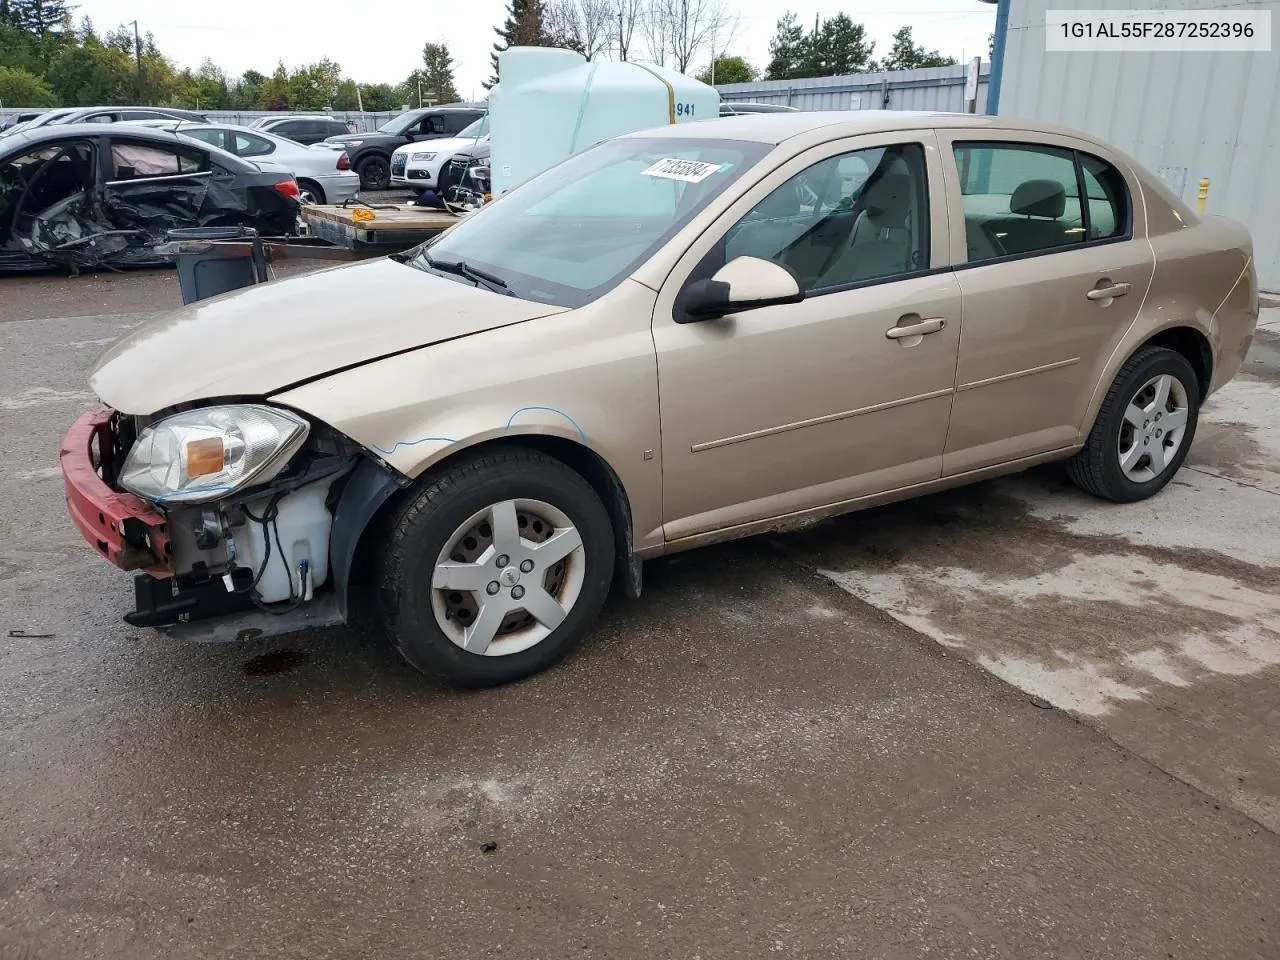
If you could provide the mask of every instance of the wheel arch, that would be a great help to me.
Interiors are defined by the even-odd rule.
[[[1201,402],[1208,395],[1214,370],[1214,355],[1211,342],[1205,332],[1192,322],[1173,320],[1141,340],[1128,341],[1112,355],[1104,374],[1095,386],[1081,431],[1082,440],[1087,438],[1095,423],[1107,392],[1121,369],[1139,350],[1149,346],[1165,347],[1178,353],[1188,360],[1196,374]]]
[[[364,492],[353,493],[353,507],[365,515],[357,521],[359,529],[345,531],[344,538],[352,543],[331,543],[331,552],[346,551],[350,557],[345,570],[339,572],[339,564],[334,563],[335,573],[341,573],[335,587],[343,597],[343,611],[350,585],[370,568],[371,552],[399,509],[423,482],[459,462],[499,449],[516,447],[536,451],[559,461],[583,477],[601,499],[610,518],[614,536],[616,560],[616,576],[621,577],[627,596],[638,599],[642,588],[641,563],[634,550],[634,529],[630,499],[617,473],[603,456],[578,440],[547,431],[514,434],[507,433],[453,446],[410,481],[397,484],[386,479],[368,481],[381,491],[370,495]],[[378,467],[387,476],[391,472]]]

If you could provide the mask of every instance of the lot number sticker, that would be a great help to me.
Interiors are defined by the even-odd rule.
[[[645,176],[694,183],[698,183],[722,169],[723,165],[698,161],[675,159],[661,159],[642,172]]]

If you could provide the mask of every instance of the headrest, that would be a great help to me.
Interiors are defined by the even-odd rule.
[[[907,174],[886,174],[875,181],[868,187],[861,200],[861,204],[872,224],[882,227],[904,227],[909,213],[911,186],[911,177]]]
[[[1024,182],[1015,189],[1010,199],[1010,210],[1012,214],[1057,219],[1064,215],[1066,204],[1066,193],[1062,184],[1055,180],[1036,179]]]

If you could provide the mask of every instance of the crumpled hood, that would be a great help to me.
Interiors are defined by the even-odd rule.
[[[296,278],[257,285],[187,306],[143,325],[112,345],[99,359],[90,374],[90,386],[104,403],[127,414],[145,415],[185,402],[233,396],[264,396],[303,381],[387,355],[564,311],[561,307],[510,297],[423,272],[387,258]]]

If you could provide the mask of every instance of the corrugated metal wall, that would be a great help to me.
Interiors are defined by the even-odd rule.
[[[1054,122],[1092,133],[1122,149],[1163,178],[1194,207],[1201,178],[1211,180],[1205,212],[1227,215],[1248,224],[1253,235],[1258,273],[1264,289],[1280,292],[1280,52],[1164,53],[1046,52],[1044,21],[1049,9],[1132,9],[1135,4],[1121,0],[1075,0],[1070,4],[1048,0],[1012,0],[998,113]],[[1271,0],[1143,0],[1149,9],[1255,8],[1272,11],[1273,24],[1280,19],[1280,4]]]
[[[720,85],[716,86],[723,100],[785,104],[804,111],[883,109],[959,112],[964,111],[964,88],[967,66],[961,65],[905,71]],[[989,64],[983,63],[980,74],[977,111],[984,114],[987,95]]]

